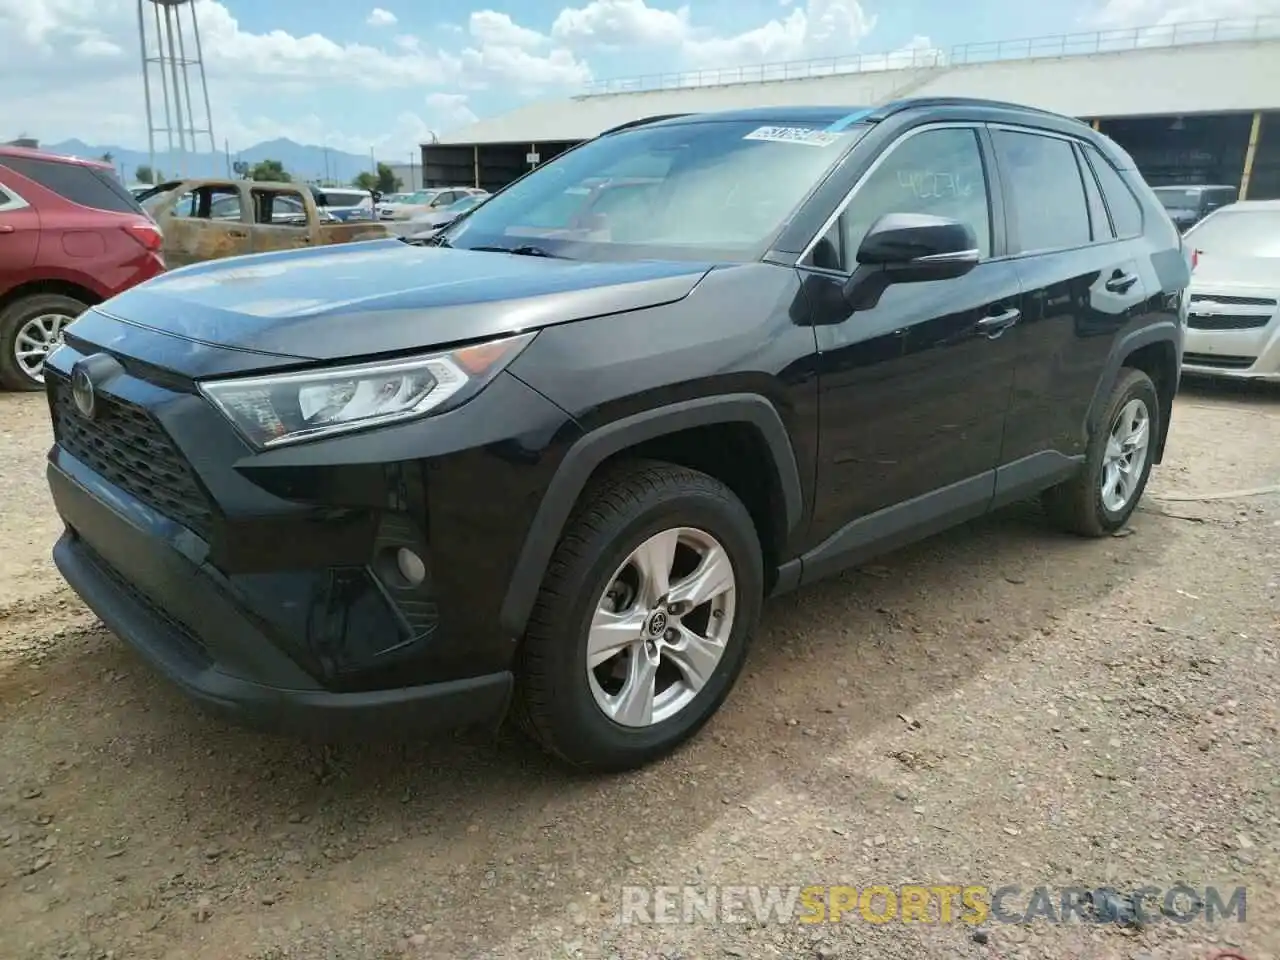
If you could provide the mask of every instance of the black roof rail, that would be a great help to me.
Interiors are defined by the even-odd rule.
[[[650,116],[633,120],[620,124],[601,132],[598,136],[604,136],[635,127],[648,124],[693,115],[687,112],[685,113],[676,113]]]
[[[904,110],[922,107],[940,107],[955,106],[986,107],[1002,109],[1069,120],[1088,126],[1084,121],[1067,115],[1021,103],[973,97],[923,97],[921,98],[906,98],[889,102],[878,107],[866,119],[877,122]]]

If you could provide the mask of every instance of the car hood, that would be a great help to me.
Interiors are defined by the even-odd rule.
[[[686,297],[714,264],[678,261],[589,262],[419,246],[393,239],[351,243],[313,250],[281,252],[202,263],[176,270],[126,291],[94,309],[108,316],[195,342],[292,358],[325,360],[393,353],[510,333],[674,302]]]
[[[1192,279],[1192,289],[1205,286],[1222,287],[1240,287],[1253,289],[1280,290],[1280,259],[1252,257],[1223,257],[1201,252]],[[1188,246],[1194,247],[1194,239],[1188,241]]]

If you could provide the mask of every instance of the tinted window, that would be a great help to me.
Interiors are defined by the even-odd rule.
[[[990,256],[990,219],[986,179],[976,132],[970,129],[949,128],[922,132],[900,142],[860,186],[840,220],[840,243],[846,268],[853,263],[858,246],[876,220],[889,213],[920,213],[950,218],[967,224],[974,230],[982,257]]]
[[[1009,185],[1014,206],[1013,219],[1017,252],[1043,251],[1076,247],[1090,243],[1090,227],[1084,186],[1071,144],[1065,140],[1034,134],[997,130],[992,132],[1000,155],[1002,175]]]
[[[1141,235],[1143,228],[1141,206],[1131,190],[1117,171],[1105,157],[1093,147],[1086,147],[1087,155],[1092,166],[1098,177],[1117,235],[1123,238]]]
[[[640,256],[742,259],[755,257],[866,128],[830,133],[820,125],[791,122],[774,124],[736,120],[691,122],[638,127],[595,139],[546,163],[491,198],[446,233],[447,242],[462,247],[535,243],[552,253],[572,257]],[[651,203],[632,203],[642,192],[601,196],[624,184],[652,187]]]
[[[2,157],[0,163],[57,194],[71,202],[90,208],[121,213],[141,213],[141,207],[124,186],[112,175],[87,166],[25,157]]]
[[[1077,146],[1077,160],[1081,165],[1081,172],[1084,182],[1092,231],[1092,238],[1096,241],[1105,241],[1114,239],[1114,232],[1096,179],[1080,152],[1081,147]]]

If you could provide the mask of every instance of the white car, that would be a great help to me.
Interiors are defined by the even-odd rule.
[[[1183,371],[1216,377],[1280,382],[1280,200],[1239,202],[1220,207],[1185,233],[1184,242],[1191,251],[1194,265],[1189,291],[1188,322],[1184,346]]]
[[[487,191],[469,187],[428,188],[414,193],[401,202],[380,204],[378,208],[378,217],[382,220],[405,221],[424,214],[435,213],[465,197],[474,195],[487,196]]]
[[[371,192],[355,188],[332,188],[322,187],[313,190],[318,208],[330,214],[335,219],[343,221],[354,220],[375,220],[374,204]]]

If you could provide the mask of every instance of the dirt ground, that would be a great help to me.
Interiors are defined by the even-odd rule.
[[[47,554],[58,529],[41,473],[49,437],[42,397],[0,394],[0,958],[170,958],[610,957],[627,958],[1131,958],[1201,960],[1231,948],[1249,960],[1280,959],[1280,752],[1276,740],[1280,675],[1280,390],[1184,384],[1167,457],[1126,535],[1091,543],[1051,533],[1035,505],[1019,506],[770,605],[741,685],[701,737],[669,761],[637,774],[599,780],[568,776],[514,735],[469,734],[430,744],[321,748],[236,730],[201,716],[93,621],[54,573]],[[1148,903],[1144,923],[871,923],[856,910],[838,924],[763,922],[619,923],[623,886],[902,885],[1110,887],[1246,887],[1246,920],[1176,922]]]

